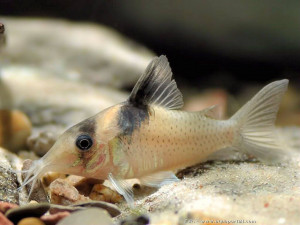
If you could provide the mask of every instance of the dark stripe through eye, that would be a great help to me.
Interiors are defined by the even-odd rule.
[[[90,149],[93,144],[93,142],[92,138],[88,135],[82,135],[78,136],[78,137],[76,141],[76,145],[80,150],[85,151]]]

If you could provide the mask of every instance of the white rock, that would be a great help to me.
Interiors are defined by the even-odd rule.
[[[88,208],[90,209],[82,210],[78,211],[71,214],[70,216],[66,217],[59,222],[58,225],[112,225],[113,223],[112,219],[111,218],[108,213],[104,210],[96,208]]]

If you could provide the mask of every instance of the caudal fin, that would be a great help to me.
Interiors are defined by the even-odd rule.
[[[278,139],[278,134],[275,130],[274,124],[280,103],[288,85],[288,80],[282,80],[273,82],[263,88],[232,117],[231,120],[236,123],[237,129],[237,134],[234,139],[233,146],[238,149],[255,156],[262,161],[273,162],[278,162],[284,160],[289,156],[288,152]]]

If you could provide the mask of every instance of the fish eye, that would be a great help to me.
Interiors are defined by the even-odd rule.
[[[85,151],[90,149],[93,144],[93,142],[92,138],[88,135],[81,135],[79,136],[78,136],[76,141],[76,145],[80,150]]]

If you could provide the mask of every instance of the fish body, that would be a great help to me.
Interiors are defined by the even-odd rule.
[[[44,157],[34,163],[23,185],[39,177],[46,172],[54,171],[101,179],[109,179],[118,192],[123,195],[128,203],[133,204],[133,194],[131,188],[127,186],[125,179],[137,178],[145,185],[157,187],[178,180],[172,171],[181,168],[205,161],[209,155],[221,149],[230,147],[255,156],[261,160],[271,162],[277,162],[288,156],[287,152],[281,150],[287,147],[282,146],[274,129],[274,123],[281,99],[288,85],[288,80],[275,81],[265,87],[228,120],[219,120],[214,113],[214,106],[199,112],[185,112],[180,110],[183,105],[182,95],[178,89],[176,83],[172,78],[172,73],[166,57],[162,56],[152,61],[133,89],[127,101],[115,105],[83,121],[66,131]]]
[[[142,177],[144,175],[161,171],[172,170],[195,164],[204,161],[210,154],[219,149],[231,146],[233,141],[234,124],[229,121],[223,121],[210,118],[202,113],[197,113],[174,110],[167,110],[161,107],[153,107],[148,110],[148,115],[146,119],[142,121],[139,128],[134,130],[130,135],[126,135],[119,139],[120,145],[130,165],[130,169],[124,178]]]

